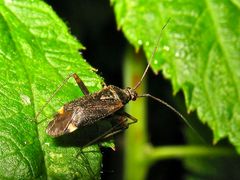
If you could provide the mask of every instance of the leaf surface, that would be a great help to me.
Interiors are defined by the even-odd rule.
[[[118,27],[122,29],[128,40],[138,49],[141,45],[149,59],[156,44],[156,40],[160,33],[161,29],[169,17],[171,20],[165,29],[163,33],[159,48],[155,56],[151,66],[156,73],[162,70],[165,77],[171,80],[175,93],[182,89],[184,93],[186,102],[189,110],[197,110],[198,115],[203,123],[207,123],[213,131],[214,135],[214,142],[227,136],[240,152],[240,61],[240,5],[238,1],[232,1],[228,0],[218,1],[209,0],[201,1],[192,1],[188,0],[178,1],[163,0],[163,1],[154,0],[146,1],[136,0],[130,1],[112,0],[116,15]]]
[[[58,109],[65,103],[83,95],[72,79],[57,94],[40,114],[39,118],[35,121],[35,116],[40,110],[55,90],[70,73],[76,72],[82,79],[91,92],[93,92],[101,88],[101,83],[102,79],[95,74],[92,67],[88,65],[78,51],[84,48],[76,39],[69,34],[68,29],[48,5],[41,1],[37,0],[28,1],[20,0],[13,1],[1,0],[0,5],[0,94],[0,111],[1,115],[0,124],[1,129],[0,134],[0,144],[1,150],[0,157],[0,178],[32,179],[49,177],[47,178],[75,179],[73,178],[88,179],[99,178],[100,172],[101,154],[97,146],[90,146],[81,153],[79,147],[75,144],[68,143],[70,137],[58,140],[50,137],[45,133],[46,126]]]

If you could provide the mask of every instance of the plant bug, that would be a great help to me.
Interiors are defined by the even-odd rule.
[[[53,137],[57,137],[66,134],[70,133],[76,130],[81,127],[89,126],[93,124],[102,120],[116,121],[117,124],[100,136],[88,143],[87,145],[91,144],[101,139],[104,139],[117,133],[123,130],[128,128],[130,124],[137,122],[137,119],[122,110],[126,104],[130,101],[134,101],[138,98],[143,97],[149,97],[166,106],[176,113],[179,116],[193,129],[184,117],[174,108],[164,101],[149,94],[138,95],[136,90],[141,84],[148,70],[158,48],[162,32],[168,23],[169,19],[166,24],[162,28],[155,47],[151,56],[148,64],[141,78],[136,85],[132,88],[128,87],[124,89],[111,85],[106,86],[101,90],[92,94],[89,93],[89,91],[79,76],[75,73],[69,75],[57,89],[42,108],[43,109],[50,101],[53,97],[69,79],[69,78],[73,77],[81,90],[83,92],[84,96],[70,102],[64,105],[58,112],[54,117],[52,121],[48,125],[46,131],[47,134]],[[132,122],[127,122],[129,118]]]

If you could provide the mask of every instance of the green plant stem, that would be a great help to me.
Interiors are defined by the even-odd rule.
[[[149,165],[145,159],[143,150],[147,142],[146,123],[145,118],[146,120],[146,99],[140,98],[134,102],[130,102],[127,106],[126,111],[138,119],[138,123],[131,125],[125,134],[125,146],[124,179],[129,180],[136,179],[141,180],[145,179],[148,168]],[[139,55],[137,57],[133,50],[129,48],[126,53],[124,67],[124,76],[125,86],[134,87],[139,80],[146,66],[143,56]],[[145,82],[143,82],[137,90],[138,93],[141,94],[144,92]]]
[[[146,156],[151,163],[158,160],[162,160],[172,158],[177,158],[184,159],[182,158],[201,157],[231,157],[237,156],[237,154],[232,148],[220,147],[201,146],[195,145],[190,146],[184,145],[186,146],[182,146],[178,145],[180,146],[170,146],[154,147],[150,147],[152,146],[145,147]]]

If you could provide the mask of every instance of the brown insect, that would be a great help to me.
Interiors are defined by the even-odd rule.
[[[111,85],[104,87],[101,91],[91,94],[89,92],[83,82],[76,73],[71,76],[74,78],[81,89],[85,96],[82,97],[66,104],[62,107],[51,122],[49,123],[46,131],[50,136],[57,137],[67,133],[70,133],[74,131],[79,127],[89,126],[105,118],[109,118],[111,120],[113,116],[114,118],[119,117],[118,120],[129,118],[134,122],[138,121],[135,118],[125,112],[118,111],[123,108],[125,104],[132,100],[136,100],[137,96],[136,92],[129,88],[121,89],[115,86]]]
[[[116,121],[118,123],[98,138],[94,139],[91,143],[96,141],[113,135],[129,127],[130,124],[137,122],[137,119],[127,113],[123,111],[124,106],[130,101],[134,101],[140,97],[149,97],[163,104],[172,110],[177,114],[191,127],[184,117],[174,108],[162,100],[153,96],[149,94],[138,95],[136,90],[140,85],[146,74],[150,66],[152,60],[157,50],[161,35],[162,31],[166,26],[168,21],[163,27],[159,36],[158,40],[148,64],[139,82],[132,88],[128,87],[124,89],[111,85],[106,86],[101,90],[92,94],[90,94],[88,89],[78,75],[75,73],[67,77],[62,84],[57,89],[46,103],[42,109],[48,104],[53,97],[60,88],[67,82],[70,77],[73,77],[81,90],[85,96],[81,97],[66,104],[62,107],[54,117],[52,121],[48,125],[46,131],[49,135],[53,137],[57,137],[65,134],[70,133],[81,127],[89,126],[93,124],[102,120]],[[129,118],[132,122],[127,122]]]

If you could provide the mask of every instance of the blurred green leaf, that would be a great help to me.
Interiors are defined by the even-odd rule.
[[[137,48],[142,46],[148,58],[150,57],[162,27],[166,23],[168,18],[172,19],[164,31],[160,45],[159,50],[153,60],[152,67],[155,72],[162,70],[165,77],[170,79],[174,89],[174,93],[182,89],[184,93],[186,102],[189,110],[196,110],[202,122],[207,123],[213,131],[214,135],[214,143],[224,137],[228,137],[233,145],[234,144],[240,152],[240,70],[240,10],[240,3],[237,1],[224,0],[220,1],[207,0],[209,1],[192,1],[188,0],[176,1],[162,0],[164,1],[153,0],[147,1],[135,0],[129,1],[111,0],[115,10],[118,27],[122,29],[128,40]]]
[[[201,179],[208,180],[217,179],[226,180],[230,178],[231,176],[231,179],[238,179],[239,177],[239,171],[240,163],[238,158],[228,158],[230,157],[215,158],[207,157],[209,158],[204,158],[200,157],[202,158],[190,158],[185,160],[185,165],[188,170],[190,170],[191,173],[190,173],[186,175],[186,179],[191,180],[203,180]],[[234,165],[234,166],[231,165],[235,164]]]
[[[228,141],[220,141],[222,142],[215,146],[214,150],[220,150],[219,152],[221,153],[226,153],[227,157],[223,154],[219,157],[217,156],[218,152],[216,151],[213,154],[211,150],[209,150],[209,154],[206,158],[202,156],[198,157],[197,156],[189,158],[185,158],[183,161],[186,172],[185,179],[192,180],[197,180],[204,179],[208,180],[213,179],[219,179],[223,180],[228,179],[231,177],[231,179],[238,179],[239,175],[240,161],[238,154],[233,151],[232,152],[230,148],[227,150],[226,148],[224,151],[220,152],[222,148],[226,147],[226,142]],[[202,144],[202,142],[194,136],[193,132],[186,128],[184,132],[185,137],[187,140],[189,144],[196,145]],[[230,151],[229,152],[228,156],[226,151]]]
[[[9,1],[7,0],[0,0],[0,7],[0,94],[0,110],[1,116],[0,125],[1,129],[0,134],[0,157],[0,178],[33,179],[38,178],[81,179],[88,179],[99,178],[100,173],[101,155],[97,146],[92,146],[84,149],[84,153],[79,153],[79,146],[73,146],[64,140],[56,140],[46,135],[45,129],[54,112],[66,102],[75,98],[83,95],[74,82],[67,83],[61,91],[53,98],[49,104],[40,115],[37,123],[34,118],[36,114],[45,103],[52,93],[70,73],[75,72],[81,77],[91,92],[95,91],[101,88],[101,79],[93,72],[93,68],[90,67],[81,56],[78,51],[84,47],[77,40],[70,35],[66,26],[57,16],[50,7],[41,1],[37,0],[28,1],[22,0]]]

